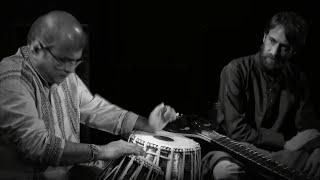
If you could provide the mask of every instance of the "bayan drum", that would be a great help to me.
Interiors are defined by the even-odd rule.
[[[145,158],[156,165],[160,167],[164,174],[166,180],[197,180],[201,178],[201,149],[199,144],[193,140],[177,134],[165,131],[158,131],[155,133],[150,133],[138,131],[131,134],[128,141],[139,145],[144,147],[146,154]]]
[[[120,163],[116,161],[111,161],[109,165],[100,173],[97,179],[100,180],[163,180],[164,178],[164,174],[162,170],[157,166],[150,162],[144,158],[143,157],[130,155],[131,156],[126,156],[121,159],[120,158]]]

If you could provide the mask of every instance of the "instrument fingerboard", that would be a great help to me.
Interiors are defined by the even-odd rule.
[[[184,123],[188,122],[187,126],[182,127],[175,125],[164,128],[166,130],[177,133],[187,136],[192,137],[199,138],[213,144],[220,149],[227,152],[231,155],[236,159],[245,164],[248,169],[252,169],[260,174],[264,175],[278,179],[291,180],[299,180],[312,179],[312,178],[303,173],[291,168],[286,165],[276,161],[253,149],[232,139],[217,132],[207,127],[209,126],[203,126],[201,122],[193,120],[187,119],[183,119]],[[182,115],[178,118],[185,118],[187,117]]]
[[[269,173],[273,173],[278,176],[282,179],[292,179],[296,180],[303,179],[312,179],[310,178],[304,174],[293,169],[283,164],[272,159],[267,157],[259,152],[248,147],[225,136],[220,135],[220,134],[213,131],[213,132],[202,131],[199,135],[203,136],[203,138],[207,138],[207,141],[210,141],[221,146],[230,153],[234,156],[237,154],[237,158],[244,159],[247,161],[251,161],[252,164],[254,164],[255,168],[260,167],[260,170],[269,171]]]

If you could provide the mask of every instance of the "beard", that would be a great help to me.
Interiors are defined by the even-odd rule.
[[[285,67],[287,60],[286,58],[281,57],[277,57],[265,51],[264,43],[261,47],[260,53],[261,57],[261,64],[264,70],[269,74],[277,74]]]

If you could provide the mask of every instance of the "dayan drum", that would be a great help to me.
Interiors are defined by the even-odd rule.
[[[116,161],[111,161],[109,165],[100,173],[97,179],[100,180],[163,180],[164,178],[164,173],[159,167],[145,159],[144,157],[129,155],[131,156],[126,156],[121,159],[120,158],[120,163]]]
[[[193,140],[177,134],[165,131],[159,131],[153,134],[151,133],[137,131],[131,134],[128,141],[139,145],[144,147],[147,155],[144,157],[148,160],[161,168],[164,173],[166,180],[197,180],[201,178],[201,149],[199,144]]]

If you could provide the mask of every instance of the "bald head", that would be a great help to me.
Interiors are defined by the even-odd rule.
[[[83,30],[81,25],[76,18],[69,13],[62,11],[52,11],[38,18],[32,25],[29,31],[28,36],[28,45],[36,41],[41,43],[47,47],[55,47],[58,51],[62,52],[69,51],[78,51],[84,48],[86,43],[86,36]]]

